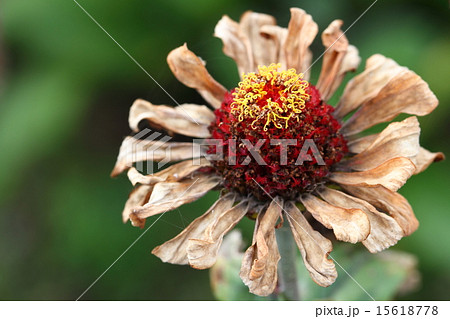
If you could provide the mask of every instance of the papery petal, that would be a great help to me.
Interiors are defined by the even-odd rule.
[[[253,57],[250,52],[250,41],[241,32],[239,24],[225,15],[217,24],[214,31],[214,36],[220,38],[224,44],[223,49],[224,53],[235,61],[238,67],[238,71],[240,76],[244,73],[252,71],[254,63],[253,61]]]
[[[291,8],[291,18],[288,27],[288,31],[284,45],[284,54],[286,58],[286,68],[294,68],[299,73],[307,73],[306,71],[310,66],[312,54],[310,53],[309,47],[318,33],[318,26],[313,20],[311,15],[307,14],[304,10],[297,8]],[[303,78],[307,81],[309,77],[308,74]]]
[[[261,28],[265,26],[276,26],[276,21],[274,17],[266,14],[257,13],[250,11],[245,12],[240,21],[239,27],[241,32],[248,40],[250,45],[249,50],[250,54],[253,58],[252,70],[256,71],[259,65],[268,65],[275,62],[277,54],[273,39],[265,37],[261,34]]]
[[[403,70],[389,80],[389,81],[378,93],[375,97],[365,102],[357,112],[347,121],[343,125],[341,131],[346,135],[353,135],[358,133],[377,124],[389,121],[393,119],[401,113],[404,113],[421,116],[428,114],[434,110],[438,106],[438,101],[436,97],[431,91],[427,83],[420,78],[421,77],[409,70]]]
[[[135,208],[130,215],[131,222],[136,221],[174,209],[184,204],[192,202],[202,197],[210,190],[219,184],[221,180],[218,176],[212,173],[199,173],[190,178],[186,178],[178,182],[162,182],[155,184],[149,200],[145,205]]]
[[[186,142],[168,142],[150,139],[148,140],[143,140],[128,136],[123,140],[115,166],[111,174],[114,177],[131,167],[134,163],[146,161],[158,162],[162,161],[171,162],[201,157],[201,152],[200,145]]]
[[[322,236],[319,232],[314,230],[308,222],[302,213],[295,205],[293,202],[287,202],[285,206],[285,212],[295,240],[302,256],[305,266],[309,272],[312,279],[320,286],[327,287],[334,283],[337,277],[337,272],[333,261],[327,257],[332,250],[332,244],[330,240]]]
[[[347,209],[331,205],[310,194],[304,194],[299,198],[307,210],[311,213],[313,217],[327,228],[332,229],[337,239],[343,241],[354,243],[362,241],[366,239],[370,232],[370,223],[366,214],[361,209]]]
[[[368,202],[379,209],[390,214],[397,222],[402,229],[404,236],[407,236],[414,232],[418,227],[419,223],[414,214],[410,205],[406,199],[401,195],[388,189],[381,185],[368,187],[360,186],[341,185],[345,190],[351,194]]]
[[[376,253],[396,244],[403,236],[403,230],[393,218],[385,214],[378,211],[374,206],[363,200],[353,197],[342,192],[325,187],[319,188],[319,193],[322,198],[330,204],[348,209],[356,208],[362,210],[368,216],[370,223],[370,235],[361,243],[372,253]]]
[[[188,264],[187,250],[189,242],[189,239],[200,238],[208,226],[212,223],[223,213],[231,208],[235,202],[236,196],[233,192],[228,194],[221,196],[206,213],[196,219],[190,224],[177,236],[152,250],[152,253],[158,257],[164,262],[175,264]]]
[[[248,286],[251,293],[262,296],[266,296],[272,293],[276,286],[277,282],[277,267],[280,256],[277,245],[275,233],[275,228],[277,221],[281,214],[283,203],[281,199],[277,197],[271,203],[265,212],[259,214],[252,245],[245,252],[241,267],[240,276],[246,286]]]
[[[284,49],[288,33],[288,29],[275,25],[263,25],[260,30],[263,36],[273,39],[272,40],[276,49],[276,53],[275,59],[271,62],[276,61],[281,64],[281,69],[286,71],[287,67],[286,54]],[[306,73],[303,78],[307,81]]]
[[[127,174],[130,181],[133,185],[140,184],[153,185],[159,182],[165,181],[174,182],[186,177],[201,168],[211,166],[211,163],[205,158],[199,158],[197,159],[192,159],[184,161],[171,165],[167,168],[156,173],[147,175],[144,175],[138,172],[136,168],[132,167],[128,170]]]
[[[424,148],[420,147],[419,151],[416,157],[412,158],[413,163],[416,165],[416,169],[414,173],[415,174],[417,174],[425,170],[432,163],[441,161],[445,159],[445,155],[441,152],[438,152],[434,153],[429,151]]]
[[[153,186],[149,185],[138,185],[137,187],[132,190],[126,203],[122,213],[122,219],[125,224],[128,220],[130,215],[135,207],[141,206],[145,204],[147,202],[153,188]],[[143,227],[143,225],[139,226]]]
[[[350,158],[339,163],[336,167],[361,171],[372,169],[393,158],[398,157],[405,157],[411,159],[415,157],[419,151],[419,140],[420,130],[419,123],[416,117],[410,117],[401,122],[395,122],[388,125],[364,151]]]
[[[342,184],[355,185],[361,184],[362,185],[375,185],[380,184],[393,191],[396,191],[403,186],[406,182],[413,174],[416,168],[412,161],[404,157],[397,157],[387,161],[380,165],[372,169],[360,172],[334,172],[330,174],[329,179],[334,182]]]
[[[363,103],[376,96],[379,92],[389,81],[393,77],[406,68],[400,66],[394,61],[379,54],[371,56],[366,62],[365,70],[360,74],[356,76],[348,82],[337,106],[334,115],[338,118],[342,118],[355,109]]]
[[[207,269],[214,265],[217,259],[217,255],[224,236],[245,216],[248,211],[250,202],[248,200],[244,200],[235,206],[224,212],[213,222],[208,226],[202,236],[197,238],[190,238],[187,248],[187,253],[190,266],[197,269]]]
[[[321,94],[321,98],[326,102],[331,97],[342,81],[347,72],[356,69],[360,62],[360,58],[358,54],[358,50],[353,46],[349,47],[348,41],[341,29],[343,22],[342,20],[334,20],[322,34],[322,42],[326,49],[323,58],[322,69],[316,86]]]
[[[138,99],[133,104],[130,110],[129,119],[129,124],[131,129],[136,132],[139,131],[138,126],[139,122],[143,120],[147,120],[151,126],[158,128],[162,128],[168,131],[189,136],[204,138],[210,137],[210,133],[208,127],[215,118],[214,113],[204,105],[187,104],[183,104],[176,107],[172,107],[163,105],[156,105],[144,100]]]
[[[167,59],[169,66],[176,78],[185,85],[198,91],[206,101],[216,108],[219,108],[227,91],[222,85],[215,81],[205,68],[205,63],[192,52],[188,49],[186,44],[170,52]]]

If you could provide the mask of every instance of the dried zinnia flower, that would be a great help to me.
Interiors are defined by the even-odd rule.
[[[385,249],[416,230],[419,225],[407,200],[397,192],[409,177],[426,169],[432,162],[443,159],[443,153],[432,153],[419,146],[420,127],[415,116],[390,124],[378,134],[364,135],[364,131],[377,124],[391,121],[401,113],[423,116],[434,110],[438,101],[427,85],[417,74],[378,53],[367,60],[365,70],[349,82],[335,108],[327,104],[348,71],[355,71],[360,61],[357,49],[350,44],[341,30],[342,20],[333,21],[321,36],[326,50],[319,79],[315,86],[308,82],[312,55],[309,47],[318,31],[317,24],[301,9],[293,8],[288,28],[279,27],[272,16],[251,12],[246,12],[238,23],[225,16],[217,24],[214,34],[224,42],[224,52],[235,60],[242,78],[236,88],[228,91],[210,76],[201,60],[185,45],[172,51],[168,57],[169,66],[179,81],[199,92],[215,111],[199,105],[184,104],[174,108],[138,100],[131,107],[129,122],[132,129],[137,132],[139,122],[146,119],[152,127],[197,138],[206,138],[208,157],[192,161],[202,155],[192,143],[139,140],[135,136],[124,139],[113,176],[128,169],[128,175],[135,188],[125,206],[123,220],[131,219],[133,225],[143,227],[147,217],[162,213],[199,198],[213,188],[223,188],[220,198],[206,213],[196,219],[176,237],[154,249],[153,253],[165,262],[190,265],[199,269],[209,268],[215,263],[222,238],[246,215],[256,220],[253,242],[244,255],[240,276],[253,294],[267,295],[273,291],[277,282],[277,265],[280,258],[274,230],[284,219],[288,220],[305,265],[314,281],[321,286],[329,286],[336,280],[337,274],[334,263],[327,255],[332,249],[331,241],[309,223],[314,219],[332,231],[338,240],[354,243],[361,242],[372,254]],[[171,161],[180,162],[155,174],[143,175],[131,165],[142,160],[166,161],[168,154]],[[213,156],[222,149],[222,157]],[[135,150],[138,143],[144,150]]]

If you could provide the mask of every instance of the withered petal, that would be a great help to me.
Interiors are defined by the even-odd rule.
[[[130,181],[133,185],[140,184],[153,185],[159,182],[166,181],[172,182],[177,181],[188,176],[196,171],[201,168],[211,166],[211,163],[205,158],[199,158],[197,159],[193,159],[187,160],[171,165],[167,168],[156,173],[147,175],[144,175],[138,172],[136,168],[132,167],[128,170],[127,174]]]
[[[218,252],[224,236],[243,218],[248,211],[250,202],[247,200],[243,200],[235,206],[223,212],[216,220],[209,224],[209,225],[201,236],[197,238],[190,238],[187,248],[187,254],[190,266],[197,269],[207,269],[214,265],[217,259]]]
[[[215,108],[219,108],[227,91],[222,85],[215,81],[205,68],[205,63],[192,52],[188,49],[186,44],[170,52],[167,58],[168,65],[177,79],[184,84],[189,87],[197,90],[202,97]]]
[[[311,15],[307,14],[304,10],[297,8],[290,8],[291,16],[288,26],[286,39],[284,43],[284,55],[286,58],[286,69],[293,68],[299,73],[306,73],[304,79],[308,80],[309,73],[306,72],[310,65],[312,56],[309,47],[318,33],[318,25],[313,20]]]
[[[277,58],[276,46],[273,39],[265,37],[261,34],[261,29],[265,26],[276,26],[276,21],[274,17],[269,15],[248,11],[243,14],[239,24],[239,28],[242,35],[247,39],[249,44],[248,50],[253,59],[252,71],[256,71],[259,65],[268,65],[275,62],[276,56]]]
[[[377,124],[389,121],[393,119],[401,113],[416,115],[421,116],[426,115],[433,111],[438,105],[438,101],[426,82],[422,80],[420,76],[411,71],[406,69],[401,71],[390,79],[386,85],[380,89],[377,95],[364,103],[358,111],[347,121],[343,125],[341,131],[346,135],[353,135],[358,133]]]
[[[415,174],[417,174],[424,171],[432,163],[441,161],[445,159],[445,155],[441,152],[437,152],[433,153],[422,147],[420,147],[418,154],[413,158],[412,159],[413,163],[416,165],[416,169],[414,173]]]
[[[373,186],[354,186],[341,184],[343,189],[353,195],[368,202],[377,208],[387,213],[394,218],[401,228],[402,228],[404,236],[407,236],[414,232],[418,227],[419,223],[415,216],[411,207],[407,200],[403,196],[396,192],[394,192],[381,185]]]
[[[364,150],[352,157],[339,163],[335,166],[348,170],[351,169],[361,171],[370,170],[395,157],[405,157],[412,160],[419,152],[419,140],[420,130],[419,123],[416,117],[410,117],[401,122],[395,122],[388,125],[381,133],[377,135],[373,142]]]
[[[220,183],[221,179],[213,173],[200,173],[176,182],[162,182],[155,184],[149,200],[145,205],[137,207],[133,210],[133,217],[142,219],[174,209],[184,204],[192,202],[202,197],[210,190]]]
[[[334,113],[334,116],[340,119],[368,100],[376,96],[379,92],[389,81],[393,77],[406,68],[400,66],[394,61],[379,54],[374,54],[366,62],[365,70],[360,74],[352,78],[347,84]]]
[[[129,119],[129,124],[131,129],[136,132],[139,132],[138,125],[141,120],[147,120],[151,126],[158,128],[162,128],[168,131],[189,136],[204,138],[210,137],[210,133],[208,127],[215,118],[214,113],[204,105],[187,104],[183,104],[176,107],[172,107],[163,105],[156,105],[144,100],[138,99],[133,104],[130,110]]]
[[[322,34],[322,42],[326,49],[323,59],[322,69],[316,86],[321,94],[321,98],[326,101],[330,98],[341,83],[346,73],[356,69],[361,61],[358,52],[355,46],[350,46],[346,37],[341,29],[343,22],[342,20],[334,20],[324,31]]]
[[[293,234],[296,243],[302,256],[305,266],[310,274],[311,278],[319,285],[323,287],[327,287],[334,283],[338,275],[333,261],[327,257],[333,248],[330,240],[322,236],[319,232],[314,230],[308,222],[302,213],[293,202],[287,202],[285,205],[285,212]]]
[[[334,182],[342,184],[355,185],[361,184],[362,185],[376,185],[380,184],[393,191],[396,191],[403,186],[406,182],[413,174],[416,168],[412,161],[404,157],[396,157],[385,162],[375,168],[359,172],[334,172],[330,174],[329,179]]]
[[[262,296],[266,296],[272,293],[276,286],[277,282],[277,267],[280,256],[276,240],[275,231],[275,227],[278,219],[281,213],[283,202],[281,198],[276,197],[270,204],[265,213],[259,213],[252,245],[245,252],[241,267],[240,276],[246,286],[248,286],[251,293]]]
[[[343,241],[353,243],[360,242],[366,239],[370,232],[370,223],[366,214],[361,209],[348,209],[334,206],[310,194],[304,194],[299,198],[305,207],[311,214],[314,218],[327,228],[332,229],[337,239]]]
[[[362,241],[363,245],[372,253],[376,253],[396,244],[403,236],[403,230],[393,218],[377,210],[374,206],[363,200],[349,195],[342,192],[325,187],[322,187],[318,190],[321,197],[330,204],[348,209],[354,208],[362,210],[368,217],[370,222],[370,234],[366,239]]]
[[[114,177],[133,166],[133,163],[148,161],[158,162],[163,160],[172,162],[201,157],[201,152],[200,145],[186,142],[167,142],[155,140],[142,140],[129,136],[123,140],[115,166],[111,174]]]
[[[158,257],[164,262],[175,264],[188,264],[187,250],[190,239],[200,238],[208,226],[216,220],[224,212],[230,209],[234,203],[237,196],[233,193],[228,193],[228,194],[221,196],[211,207],[208,211],[196,219],[190,224],[179,234],[177,236],[152,250],[152,253]]]
[[[241,32],[239,23],[234,21],[225,15],[217,24],[214,31],[214,36],[220,38],[223,43],[223,52],[234,60],[237,65],[239,74],[242,78],[242,74],[251,72],[254,64],[253,57],[250,52],[250,41]]]
[[[150,195],[153,188],[153,186],[151,185],[139,185],[133,189],[129,195],[129,197],[126,203],[122,213],[122,219],[125,224],[129,219],[129,216],[134,208],[137,207],[144,205],[148,199]]]

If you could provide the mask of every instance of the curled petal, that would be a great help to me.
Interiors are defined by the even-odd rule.
[[[263,26],[276,26],[276,21],[274,17],[269,15],[247,11],[242,17],[239,25],[241,33],[247,38],[250,45],[249,48],[250,54],[253,58],[252,70],[257,70],[257,67],[261,65],[268,65],[275,62],[276,56],[277,54],[273,39],[265,37],[260,33]]]
[[[197,218],[189,225],[177,236],[152,250],[152,253],[158,257],[164,262],[175,264],[188,264],[187,250],[190,239],[200,238],[208,226],[216,220],[223,213],[231,208],[236,198],[235,193],[228,193],[218,199],[208,211],[201,216]]]
[[[201,157],[201,152],[200,145],[186,142],[166,142],[161,140],[146,139],[142,140],[135,137],[126,137],[122,143],[116,163],[111,175],[113,177],[132,167],[133,163],[148,161],[158,162],[162,161],[171,162]]]
[[[143,120],[147,120],[151,126],[158,128],[162,128],[170,132],[174,132],[183,135],[203,138],[210,137],[210,133],[208,127],[215,117],[213,112],[204,105],[187,104],[183,104],[176,107],[172,107],[163,105],[155,105],[144,100],[138,99],[133,104],[130,110],[129,119],[129,124],[131,129],[136,132],[139,130],[138,127],[139,122]]]
[[[324,54],[322,68],[317,85],[317,89],[320,91],[322,99],[326,101],[331,97],[342,81],[345,75],[348,71],[355,70],[359,64],[360,60],[357,49],[353,46],[349,46],[348,41],[341,29],[343,22],[342,20],[334,20],[322,34],[322,41],[326,49]]]
[[[242,34],[239,24],[225,15],[217,24],[214,31],[214,35],[222,40],[224,53],[235,61],[238,67],[239,74],[247,73],[253,70],[253,57],[250,52],[250,43],[247,37]]]
[[[308,222],[302,213],[295,205],[293,202],[287,202],[285,208],[286,216],[290,225],[294,238],[302,256],[305,266],[309,272],[312,279],[320,286],[327,287],[334,283],[337,277],[337,272],[334,264],[332,260],[328,258],[328,254],[332,251],[332,245],[330,240],[322,236],[319,232],[314,230]]]
[[[377,138],[379,134],[371,134],[373,135],[368,135],[363,137],[351,140],[348,141],[348,147],[350,152],[356,154],[360,153],[368,148]]]
[[[190,178],[186,178],[178,182],[162,182],[155,184],[149,200],[145,205],[135,208],[130,216],[130,219],[132,215],[135,220],[142,219],[174,209],[184,204],[192,202],[202,197],[210,190],[220,183],[220,178],[214,174],[203,173],[199,173]]]
[[[147,202],[153,188],[153,186],[149,185],[138,185],[137,187],[132,190],[126,203],[122,213],[122,219],[125,224],[129,220],[129,216],[134,208],[144,205]],[[141,228],[145,225],[139,225]]]
[[[203,98],[215,108],[219,108],[227,91],[224,87],[214,80],[205,67],[205,63],[192,52],[188,49],[186,44],[170,52],[167,58],[168,65],[177,79],[188,87],[196,89],[201,94]]]
[[[363,186],[340,185],[349,193],[368,202],[379,209],[390,214],[396,221],[403,230],[403,235],[407,236],[414,232],[418,227],[419,223],[415,216],[409,203],[403,196],[380,185],[367,187]]]
[[[375,168],[360,172],[334,172],[330,174],[329,179],[337,183],[343,184],[354,185],[362,184],[363,185],[376,185],[380,184],[393,191],[396,191],[405,184],[407,180],[412,176],[416,168],[412,161],[404,157],[397,157],[383,163]]]
[[[417,174],[425,170],[432,163],[441,161],[445,159],[445,155],[441,152],[438,152],[434,153],[429,151],[424,148],[420,147],[419,151],[416,157],[412,158],[412,160],[416,166],[416,170],[415,170],[414,174]]]
[[[264,213],[259,213],[252,245],[245,252],[241,267],[240,276],[246,286],[248,286],[251,293],[262,296],[266,296],[273,292],[277,283],[277,267],[280,256],[277,245],[275,233],[275,229],[276,223],[281,213],[283,203],[281,199],[275,198]]]
[[[354,208],[362,210],[368,217],[370,222],[370,235],[361,243],[372,253],[376,253],[396,244],[403,236],[403,230],[393,218],[385,214],[380,212],[373,206],[364,200],[353,197],[342,192],[325,187],[319,188],[319,193],[322,198],[330,204],[348,209]]]
[[[332,229],[337,239],[343,241],[354,243],[363,241],[367,238],[370,232],[370,223],[366,214],[361,209],[347,209],[331,205],[310,194],[303,194],[300,199],[307,210],[311,213],[313,217],[327,228]]]
[[[362,152],[344,161],[341,162],[336,166],[349,170],[349,169],[361,171],[370,170],[395,157],[405,157],[411,159],[415,157],[419,151],[419,141],[420,129],[418,121],[416,117],[410,117],[401,122],[396,122],[392,123],[385,129],[381,133],[377,135],[375,140]]]
[[[224,212],[213,222],[208,226],[202,236],[197,238],[190,238],[187,249],[187,254],[190,266],[197,269],[206,269],[211,267],[216,263],[218,252],[224,236],[243,218],[248,211],[249,207],[249,200],[244,200],[235,206]]]
[[[364,103],[361,107],[342,127],[342,132],[346,135],[353,135],[358,133],[377,124],[389,121],[393,119],[401,113],[405,113],[420,116],[428,114],[434,110],[438,106],[438,101],[436,97],[431,91],[427,83],[420,78],[421,77],[409,70],[403,70],[389,80],[389,81],[378,93],[375,97]]]
[[[169,167],[154,174],[144,175],[138,172],[136,168],[132,167],[128,170],[127,174],[130,181],[133,185],[140,184],[153,185],[159,182],[166,181],[171,182],[178,181],[190,175],[201,168],[211,166],[210,162],[205,158],[200,158],[196,159],[192,159],[180,162],[176,164],[170,165]]]
[[[400,66],[394,61],[379,54],[371,56],[366,62],[365,70],[360,74],[351,79],[346,86],[343,94],[336,108],[334,115],[338,118],[342,118],[347,114],[354,110],[363,103],[376,96],[379,92],[389,81],[393,77],[406,68]]]
[[[291,18],[289,22],[287,34],[284,44],[284,55],[286,58],[286,68],[294,68],[299,73],[306,73],[306,71],[310,66],[312,55],[309,49],[309,47],[318,33],[318,26],[313,20],[311,15],[307,14],[304,10],[297,8],[291,8]],[[308,74],[305,74],[305,79],[308,80]]]
[[[274,61],[278,61],[281,65],[281,70],[286,70],[287,68],[286,54],[284,49],[288,33],[288,29],[275,25],[263,25],[260,30],[262,35],[271,39],[273,42],[276,49],[276,54]],[[307,80],[306,73],[303,79]]]

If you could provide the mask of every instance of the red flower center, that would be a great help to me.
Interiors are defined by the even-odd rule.
[[[295,199],[300,193],[312,191],[319,183],[324,183],[332,165],[340,161],[348,150],[346,140],[339,132],[341,125],[332,115],[334,108],[323,102],[317,89],[312,85],[302,79],[302,75],[290,70],[278,72],[279,64],[259,68],[259,73],[250,73],[245,75],[239,86],[226,95],[220,109],[215,111],[216,119],[209,128],[212,135],[208,151],[210,159],[218,174],[224,177],[224,186],[245,195],[250,194],[263,201],[279,195],[286,199]]]

